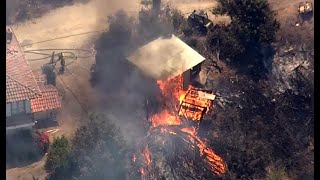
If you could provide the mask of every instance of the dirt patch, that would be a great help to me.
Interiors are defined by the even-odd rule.
[[[39,180],[44,180],[47,175],[43,167],[44,167],[46,157],[45,157],[39,161],[27,166],[19,168],[13,168],[6,171],[7,180],[11,178],[15,180],[28,180],[32,179],[33,175],[35,178],[39,178]]]
[[[273,9],[277,11],[277,18],[280,23],[280,29],[278,32],[278,42],[280,43],[297,44],[306,44],[309,48],[313,48],[314,46],[314,19],[313,17],[302,23],[302,20],[298,13],[299,2],[302,2],[297,0],[291,1],[285,0],[287,1],[281,1],[269,0],[270,4],[271,5]],[[295,26],[297,22],[299,22],[299,26]],[[310,2],[314,3],[314,1],[313,0]]]

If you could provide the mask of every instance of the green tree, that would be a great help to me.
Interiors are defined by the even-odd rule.
[[[279,27],[279,24],[276,19],[276,13],[271,10],[267,0],[232,0],[226,1],[222,0],[218,0],[219,4],[212,12],[222,15],[228,15],[231,19],[231,25],[232,29],[239,35],[241,42],[246,45],[250,45],[250,43],[257,43],[265,45],[271,43],[274,39],[277,31]]]
[[[90,115],[89,119],[87,124],[82,126],[77,130],[73,139],[72,140],[72,149],[69,157],[65,161],[67,162],[58,168],[51,174],[49,179],[54,180],[60,180],[76,178],[79,179],[107,179],[109,180],[124,179],[128,171],[126,167],[126,146],[121,136],[119,136],[119,129],[108,119],[102,115]]]
[[[59,167],[64,166],[67,161],[66,161],[70,153],[71,147],[69,142],[66,137],[62,136],[62,137],[54,139],[54,140],[49,150],[49,151],[45,165],[45,168],[47,172],[51,172],[56,170]]]
[[[279,24],[276,19],[276,13],[271,10],[267,0],[227,0],[229,1],[222,0],[218,0],[219,3],[217,7],[212,10],[213,14],[226,15],[231,18],[231,22],[227,29],[227,30],[232,31],[228,33],[228,39],[223,41],[238,41],[237,46],[241,44],[240,49],[243,47],[245,51],[238,51],[237,47],[235,52],[234,49],[229,49],[227,54],[233,55],[244,54],[246,55],[253,54],[255,57],[259,51],[262,47],[266,47],[270,45],[275,39],[276,33],[279,28]]]
[[[221,57],[225,59],[226,58],[233,58],[240,54],[244,52],[244,46],[240,43],[236,34],[228,27],[223,25],[214,29],[208,34],[207,43],[209,47],[212,51],[218,52]]]
[[[78,164],[79,162],[79,167],[82,171],[81,172],[82,178],[93,179],[125,179],[126,172],[125,163],[126,159],[125,150],[125,144],[122,138],[119,134],[119,129],[108,119],[103,115],[96,115],[92,114],[89,118],[89,121],[88,125],[80,127],[77,131],[73,140],[74,148],[74,154],[77,159]]]

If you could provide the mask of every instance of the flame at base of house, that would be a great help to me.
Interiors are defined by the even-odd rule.
[[[199,137],[197,131],[199,124],[204,116],[213,106],[212,102],[215,97],[212,93],[190,86],[185,92],[182,88],[182,76],[177,76],[177,77],[164,81],[159,81],[157,82],[161,91],[165,106],[162,111],[153,115],[148,119],[151,125],[149,133],[167,134],[170,138],[177,138],[184,141],[191,150],[191,154],[196,153],[195,157],[200,157],[199,160],[203,161],[206,166],[210,169],[213,174],[217,175],[221,175],[225,173],[227,169],[226,165],[221,157],[214,152],[206,143],[206,142]],[[153,157],[152,150],[147,142],[143,149],[138,156],[141,158],[142,164],[141,168],[139,169],[142,179],[148,179],[151,175],[148,174],[154,161],[152,161]],[[162,139],[160,145],[166,145],[166,139]],[[136,155],[134,155],[135,159]]]

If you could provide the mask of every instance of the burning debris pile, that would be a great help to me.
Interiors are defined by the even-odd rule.
[[[150,127],[146,141],[139,153],[134,154],[132,159],[133,163],[139,166],[139,170],[141,174],[142,179],[159,179],[161,176],[166,178],[180,179],[189,176],[207,176],[200,174],[211,172],[208,174],[223,175],[226,171],[226,165],[222,159],[211,148],[207,146],[206,142],[199,137],[197,132],[198,126],[201,121],[202,117],[212,106],[212,101],[194,94],[206,93],[190,85],[186,91],[182,89],[182,75],[165,81],[157,81],[162,93],[162,103],[163,107],[161,111],[148,118]],[[202,168],[205,171],[199,172]],[[190,174],[193,170],[195,172]],[[186,171],[185,173],[181,171]]]

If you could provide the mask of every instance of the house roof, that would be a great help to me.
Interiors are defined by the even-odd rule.
[[[38,85],[40,85],[47,84],[45,74],[39,72],[35,72],[33,73],[36,81]]]
[[[18,81],[7,75],[6,76],[6,103],[11,102],[23,101],[24,100],[31,99],[39,97],[38,93],[36,92],[35,92],[28,87],[22,84]]]
[[[40,85],[39,87],[42,95],[41,97],[34,99],[31,100],[31,109],[33,113],[35,112],[39,112],[48,110],[53,109],[57,109],[61,108],[61,100],[58,93],[57,89],[52,85]]]
[[[14,33],[10,27],[7,27],[7,29],[10,29],[12,33],[12,39],[10,43],[6,47],[6,103],[32,99],[41,96],[40,90],[33,74],[30,66],[26,60],[24,54],[20,45]]]
[[[163,80],[171,78],[181,74],[189,69],[190,69],[206,59],[198,53],[177,37],[173,35],[169,38],[159,38],[143,46],[130,55],[127,59],[136,66],[143,72],[148,75],[157,80]]]

